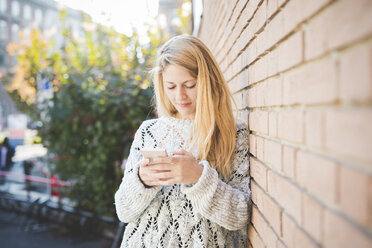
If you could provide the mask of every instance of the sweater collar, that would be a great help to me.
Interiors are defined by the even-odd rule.
[[[184,119],[168,116],[163,116],[159,118],[163,119],[166,122],[177,126],[180,125],[190,125],[194,123],[194,119]]]

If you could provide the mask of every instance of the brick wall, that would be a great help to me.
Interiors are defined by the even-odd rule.
[[[249,233],[251,247],[312,247],[363,248],[372,247],[372,0],[249,0],[203,0],[204,7],[199,36],[211,49],[222,69],[240,110],[240,117],[248,123],[250,132],[251,174],[252,197],[254,204]]]

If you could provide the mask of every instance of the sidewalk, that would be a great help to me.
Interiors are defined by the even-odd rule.
[[[66,229],[66,227],[48,223],[36,223],[34,219],[29,219],[27,226],[25,223],[25,216],[17,214],[0,209],[0,237],[1,243],[0,247],[8,248],[47,248],[51,247],[56,248],[110,248],[111,242],[104,238],[84,235]],[[19,196],[28,197],[31,199],[39,199],[43,201],[48,199],[53,202],[58,202],[57,197],[48,195],[47,185],[41,184],[33,186],[34,190],[27,192],[25,187],[24,178],[8,178],[4,184],[0,185],[0,191]],[[42,149],[38,146],[24,146],[17,150],[14,164],[10,171],[17,175],[23,175],[24,171],[22,161],[30,158],[37,157]],[[44,177],[39,168],[35,167],[31,172],[32,176]],[[62,203],[69,203],[67,199],[63,199]]]
[[[100,239],[89,237],[85,237],[78,234],[64,234],[56,227],[48,227],[44,225],[35,226],[34,230],[25,231],[22,225],[25,216],[17,216],[16,214],[0,210],[0,233],[1,247],[8,248],[47,248],[51,247],[56,248],[103,248],[110,247],[110,244],[106,243],[104,239]]]

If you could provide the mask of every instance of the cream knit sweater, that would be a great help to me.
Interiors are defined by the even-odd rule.
[[[145,187],[141,182],[138,175],[138,164],[143,158],[140,152],[140,148],[165,148],[168,153],[182,149],[190,152],[197,158],[197,150],[188,148],[188,142],[193,120],[186,120],[168,117],[144,121],[136,133],[127,162],[125,172],[121,185],[115,195],[115,203],[117,214],[120,220],[128,224],[125,230],[121,248],[128,247],[134,248],[141,247],[151,248],[160,247],[247,247],[247,230],[250,214],[251,201],[249,169],[247,129],[244,124],[237,122],[237,138],[236,151],[232,163],[232,174],[228,181],[223,181],[215,169],[211,168],[207,160],[198,162],[203,166],[202,175],[196,184],[189,185],[179,184],[168,186]]]

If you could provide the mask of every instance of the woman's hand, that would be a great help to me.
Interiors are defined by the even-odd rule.
[[[145,185],[150,186],[161,185],[186,184],[192,184],[197,182],[202,174],[203,168],[195,159],[191,153],[182,150],[174,153],[175,157],[160,157],[151,159],[151,164],[149,159],[142,160],[140,164],[139,172],[139,176],[141,180]]]

